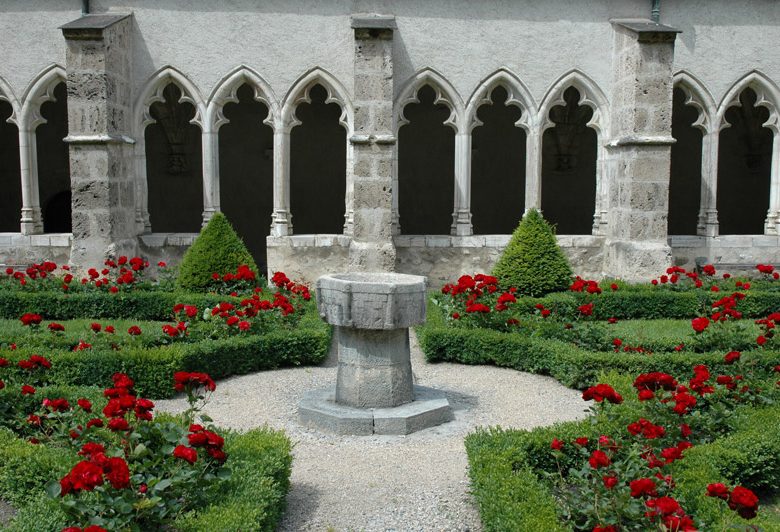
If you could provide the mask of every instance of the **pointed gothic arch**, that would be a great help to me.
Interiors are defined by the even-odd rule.
[[[736,81],[725,94],[718,108],[716,125],[720,133],[718,156],[718,185],[717,208],[719,223],[718,227],[721,233],[754,233],[780,234],[780,121],[780,87],[761,71],[753,70]],[[759,219],[753,219],[756,212],[766,208],[766,215],[761,231]],[[743,107],[743,99],[750,100],[750,108]],[[729,114],[732,121],[740,116],[739,123],[730,123]]]
[[[141,90],[134,106],[133,123],[136,133],[136,157],[137,195],[140,199],[136,213],[136,221],[144,232],[150,232],[153,228],[149,213],[149,187],[147,166],[149,162],[146,138],[147,126],[157,123],[151,113],[152,104],[165,102],[165,88],[172,84],[181,92],[177,104],[191,104],[194,109],[194,116],[188,123],[198,127],[202,135],[206,133],[206,105],[200,92],[193,82],[184,74],[175,67],[169,65],[161,68],[151,75]],[[206,205],[205,197],[207,192],[204,181],[200,205]],[[198,166],[206,162],[209,158],[199,156]],[[202,143],[197,152],[202,152]],[[203,168],[200,172],[202,180]]]
[[[578,234],[603,234],[607,218],[606,211],[608,188],[604,168],[607,157],[605,145],[609,132],[609,107],[607,97],[595,81],[578,69],[573,69],[560,77],[552,84],[541,101],[537,118],[539,137],[537,146],[540,154],[537,170],[538,182],[533,184],[532,194],[536,203],[528,206],[541,208],[552,222],[568,224],[560,232],[574,232]],[[577,171],[578,175],[570,175],[568,179],[556,179],[557,183],[553,189],[546,191],[542,181],[547,181],[547,189],[553,182],[550,172],[550,153],[544,149],[549,147],[551,136],[556,135],[552,129],[556,125],[550,116],[552,109],[568,106],[590,108],[591,114],[579,136],[585,145],[581,150],[584,155]],[[579,96],[577,102],[567,102],[564,95],[571,94],[572,88]],[[571,212],[579,212],[580,216],[575,219],[571,216]],[[572,195],[572,186],[579,191]],[[592,225],[587,222],[590,217]]]
[[[3,184],[3,194],[0,198],[0,232],[19,232],[22,203],[22,189],[20,165],[19,136],[18,120],[20,113],[19,103],[8,83],[0,76],[0,180]]]
[[[209,96],[206,108],[206,122],[210,124],[212,131],[217,131],[227,121],[222,113],[225,104],[238,102],[237,91],[244,83],[254,88],[254,99],[264,104],[269,110],[268,117],[262,122],[274,128],[280,117],[280,106],[272,88],[268,82],[253,69],[245,65],[240,65],[221,78]]]
[[[683,235],[706,234],[707,219],[711,210],[709,197],[714,197],[713,189],[717,187],[717,175],[713,172],[710,154],[712,150],[714,117],[717,111],[717,107],[710,93],[697,77],[683,69],[673,76],[672,121],[672,134],[676,141],[671,147],[671,154],[668,217],[668,231],[670,235]]]
[[[26,234],[36,234],[44,231],[44,225],[41,207],[39,166],[36,129],[48,121],[40,114],[42,105],[49,102],[56,102],[55,91],[60,84],[66,83],[67,75],[65,70],[60,64],[50,64],[37,74],[26,88],[22,96],[16,122],[19,128],[19,140],[20,168],[22,189],[21,233]],[[69,192],[69,181],[67,187]]]
[[[473,223],[473,232],[477,234],[508,234],[512,232],[525,211],[529,170],[534,169],[533,154],[535,126],[538,109],[531,93],[519,78],[506,68],[501,68],[484,78],[467,102],[465,114],[471,145],[468,173],[468,207]],[[497,187],[504,192],[499,195],[494,194]],[[494,106],[494,98],[500,99]],[[485,123],[480,117],[480,112],[485,119]]]
[[[450,110],[450,117],[443,123],[457,131],[462,128],[465,121],[465,107],[462,99],[452,84],[441,74],[437,71],[428,67],[417,72],[403,85],[395,99],[396,133],[401,126],[409,123],[404,114],[404,108],[411,103],[420,103],[417,94],[419,89],[425,86],[430,86],[435,92],[434,105],[445,104]]]
[[[394,101],[394,126],[398,142],[398,161],[394,168],[393,187],[393,224],[395,233],[418,234],[471,234],[471,216],[469,209],[470,134],[467,127],[463,100],[450,82],[433,68],[423,68],[404,83]],[[416,114],[414,121],[406,112]]]
[[[204,186],[210,190],[210,196],[213,200],[211,208],[225,213],[253,256],[262,271],[266,269],[266,241],[273,205],[273,162],[269,156],[273,151],[273,132],[280,120],[280,108],[272,88],[258,73],[242,64],[230,72],[217,83],[208,100],[206,118],[210,134],[205,136],[211,142],[210,151],[213,168],[211,172],[204,171]]]
[[[292,233],[292,215],[298,216],[297,233],[322,234],[320,233],[339,234],[347,231],[352,203],[352,180],[350,171],[353,147],[349,140],[354,131],[354,107],[348,92],[343,84],[326,69],[315,67],[301,75],[286,93],[281,106],[281,116],[275,136],[274,207],[272,234],[278,236]],[[334,121],[332,104],[337,105],[340,111]],[[307,115],[306,119],[300,115],[301,111]]]

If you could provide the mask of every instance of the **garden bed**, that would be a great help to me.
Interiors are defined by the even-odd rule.
[[[780,488],[780,470],[776,458],[780,452],[780,408],[773,405],[780,397],[776,383],[780,359],[774,328],[780,324],[780,301],[773,278],[755,282],[763,291],[745,281],[729,279],[687,286],[663,286],[669,279],[640,287],[576,279],[569,292],[525,299],[489,275],[465,276],[431,297],[427,323],[417,330],[421,346],[429,362],[446,361],[470,364],[492,364],[552,376],[565,385],[586,390],[582,397],[600,402],[589,420],[529,431],[482,428],[466,439],[473,489],[486,530],[589,530],[610,531],[660,526],[664,530],[709,530],[754,523],[772,530],[780,527],[774,511],[754,518],[756,504],[751,489],[771,499]],[[679,380],[669,387],[631,390],[631,381],[638,376],[675,375]],[[640,426],[652,428],[649,434],[640,431]]]

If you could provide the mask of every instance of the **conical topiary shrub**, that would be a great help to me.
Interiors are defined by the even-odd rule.
[[[523,218],[514,232],[510,241],[493,270],[493,275],[497,277],[503,287],[515,286],[519,293],[537,297],[555,291],[567,289],[571,282],[572,272],[567,259],[557,243],[554,231],[537,210],[532,209]]]
[[[204,291],[213,283],[212,274],[216,273],[223,274],[236,271],[238,266],[245,264],[258,276],[258,268],[251,255],[242,240],[236,233],[223,213],[216,212],[185,254],[180,266],[176,284],[178,288],[190,291]]]

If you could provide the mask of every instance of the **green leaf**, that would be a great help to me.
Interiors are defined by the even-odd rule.
[[[139,443],[134,449],[132,455],[138,457],[142,456],[148,452],[148,450],[146,446],[142,443]]]
[[[224,467],[222,467],[216,471],[216,475],[219,479],[226,480],[232,477],[232,473],[231,469]]]
[[[56,480],[52,480],[46,484],[45,490],[49,497],[54,498],[60,496],[61,492],[61,487],[60,482]]]
[[[172,483],[171,479],[164,479],[159,482],[153,487],[153,490],[158,492],[164,490],[169,487]]]

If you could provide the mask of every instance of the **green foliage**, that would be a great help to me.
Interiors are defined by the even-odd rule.
[[[106,292],[87,292],[68,294],[57,292],[45,292],[27,293],[20,291],[13,292],[0,292],[0,318],[17,320],[24,312],[34,312],[40,314],[47,320],[65,320],[89,317],[94,321],[104,319],[166,320],[170,318],[173,306],[178,303],[195,305],[199,308],[206,308],[224,300],[224,296],[205,294],[156,291],[139,291],[114,294]]]
[[[283,433],[264,428],[252,430],[240,435],[232,433],[226,436],[226,451],[229,455],[230,465],[234,472],[231,478],[221,484],[217,497],[218,501],[205,508],[187,514],[175,522],[176,529],[181,531],[220,530],[253,530],[272,531],[276,529],[285,506],[285,498],[289,488],[289,479],[292,464],[291,443]]]
[[[594,438],[601,434],[615,434],[626,420],[636,420],[641,407],[626,394],[626,402],[618,408],[618,421],[586,419],[580,422],[567,422],[528,431],[496,428],[479,429],[467,437],[465,442],[473,493],[477,501],[485,530],[567,530],[556,516],[556,504],[544,479],[558,473],[558,466],[550,449],[550,443],[554,437],[570,443],[576,437]],[[776,491],[780,486],[780,465],[776,458],[780,452],[780,407],[740,408],[736,415],[735,431],[713,443],[698,445],[686,451],[685,458],[674,463],[671,472],[677,486],[675,490],[687,511],[703,522],[703,530],[724,530],[729,522],[758,525],[767,530],[777,530],[780,524],[776,516],[759,514],[757,519],[745,521],[726,508],[724,502],[705,495],[708,483],[721,482],[731,485],[741,484],[753,490]],[[559,460],[562,471],[567,471],[582,458],[575,446],[567,443]],[[629,382],[623,378],[619,387],[626,390]],[[602,381],[610,381],[615,377],[601,375]]]
[[[56,475],[64,476],[76,461],[74,456],[69,453],[64,453],[60,450],[32,444],[20,439],[7,429],[0,429],[0,494],[2,498],[16,505],[22,505],[45,495],[44,486]]]
[[[250,253],[225,216],[220,212],[216,212],[187,251],[180,266],[177,281],[177,287],[184,290],[193,291],[206,291],[213,281],[212,273],[224,274],[230,272],[235,272],[240,265],[247,265],[258,276],[258,269]]]
[[[538,211],[532,209],[523,218],[513,234],[510,241],[493,270],[493,274],[498,278],[503,287],[515,286],[521,294],[537,296],[566,289],[571,282],[572,272],[567,259],[557,243],[553,229],[544,219]]]

